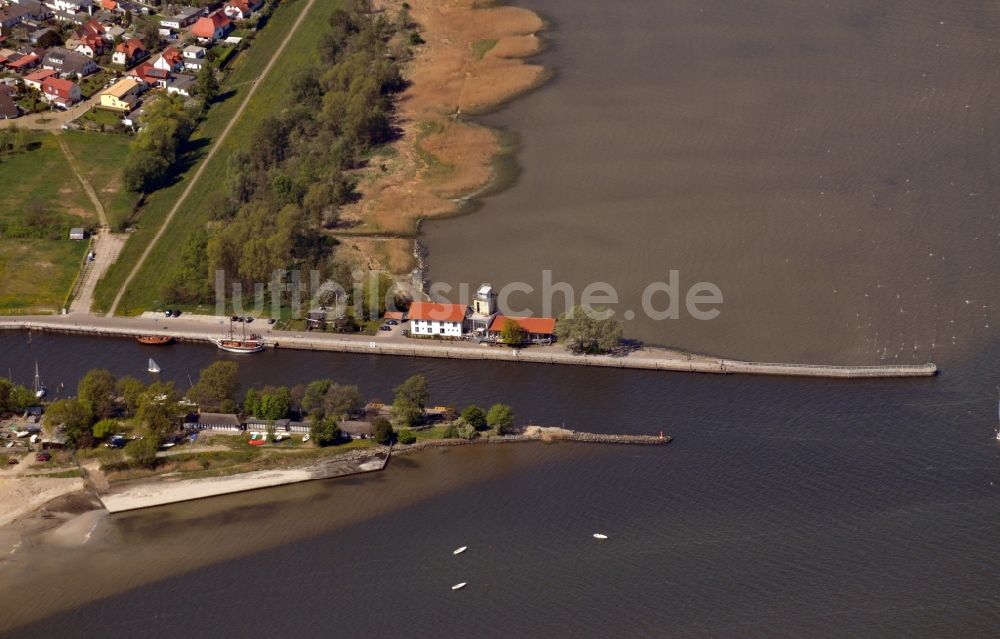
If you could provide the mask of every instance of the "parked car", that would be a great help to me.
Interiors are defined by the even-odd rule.
[[[382,331],[391,331],[392,327],[386,324],[384,324],[380,326],[379,330]]]
[[[47,462],[51,460],[51,454],[47,452],[40,452],[36,454],[36,461],[41,462]]]
[[[164,311],[164,315],[167,317],[172,317],[173,315],[173,311],[169,309],[168,309]]]
[[[177,309],[173,310],[173,316],[176,317],[180,317],[182,313],[181,310]]]
[[[267,322],[269,325],[273,325],[276,323],[276,319],[274,318],[269,318]]]
[[[232,316],[231,319],[232,322],[240,322],[242,321],[242,317],[236,316]]]
[[[394,319],[390,319],[386,321],[386,324],[391,326],[395,326],[399,324],[399,321]]]
[[[8,460],[8,465],[15,465],[19,463],[19,460],[15,457],[9,457]]]
[[[404,336],[404,337],[409,335],[410,333],[411,332],[407,329],[403,329],[401,332],[401,335]]]
[[[246,323],[252,323],[254,319],[253,317],[247,316],[248,317],[244,317],[243,320]]]

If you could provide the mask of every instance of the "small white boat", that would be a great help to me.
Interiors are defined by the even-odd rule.
[[[161,373],[161,368],[151,357],[148,362],[148,372],[153,373]]]
[[[459,590],[463,588],[467,585],[466,582],[461,582],[452,586],[452,590]]]
[[[34,383],[35,398],[40,399],[47,395],[47,389],[41,382],[39,372],[39,368],[36,360]],[[29,335],[29,342],[30,340],[30,333]]]
[[[458,548],[453,551],[453,555],[458,555],[466,551],[467,550],[467,546],[463,546]]]
[[[604,534],[600,533],[594,533],[593,536],[595,539],[602,540],[607,540],[608,536]]]

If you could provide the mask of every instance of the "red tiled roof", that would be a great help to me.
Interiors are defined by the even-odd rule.
[[[182,55],[180,51],[173,47],[167,47],[162,51],[161,55],[167,62],[171,64],[175,64],[182,60]]]
[[[67,99],[71,97],[72,90],[75,85],[72,81],[55,77],[51,77],[44,80],[41,85],[43,92],[52,95]]]
[[[103,9],[107,10],[112,11],[116,9],[118,5],[115,0],[101,0],[101,5]]]
[[[38,62],[39,56],[32,54],[28,54],[13,62],[9,62],[8,66],[13,69],[18,69],[28,67]]]
[[[116,52],[123,52],[127,54],[129,58],[135,57],[136,53],[141,51],[145,51],[145,48],[141,40],[136,38],[132,38],[119,43],[116,47]]]
[[[463,321],[466,315],[468,306],[460,304],[444,304],[425,302],[413,302],[410,307],[408,313],[409,320],[423,320],[451,322],[459,322]]]
[[[530,334],[540,334],[549,335],[554,334],[556,321],[554,318],[550,318],[540,317],[536,318],[520,317],[510,317],[497,314],[491,323],[488,330],[491,332],[501,332],[504,326],[508,320],[513,321],[520,325],[523,330]]]
[[[224,13],[218,11],[210,15],[199,19],[192,28],[191,33],[197,37],[206,38],[212,38],[216,29],[228,27],[232,22]]]
[[[404,318],[404,313],[397,311],[386,311],[383,316],[383,319],[390,320],[388,319],[393,319],[401,322]]]
[[[27,81],[41,82],[47,78],[58,74],[58,71],[51,69],[43,69],[24,76],[24,80]]]

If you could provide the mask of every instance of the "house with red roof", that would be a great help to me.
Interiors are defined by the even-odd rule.
[[[184,62],[182,53],[177,49],[169,45],[163,50],[159,56],[154,59],[152,63],[155,68],[161,69],[173,72],[178,72],[184,68]]]
[[[118,44],[112,56],[112,63],[122,65],[128,67],[132,66],[137,62],[149,56],[149,53],[140,39],[136,38],[130,38]]]
[[[248,20],[254,13],[262,8],[264,3],[263,0],[233,0],[227,2],[223,9],[225,15],[234,20]]]
[[[158,69],[148,62],[143,62],[127,72],[126,75],[142,80],[145,84],[165,89],[170,78],[170,72],[162,69]]]
[[[9,60],[7,64],[8,68],[17,72],[22,72],[36,66],[40,63],[41,59],[38,55],[31,53]]]
[[[45,78],[41,85],[44,98],[50,103],[63,108],[67,108],[78,102],[81,98],[81,91],[79,86],[72,81],[56,77]]]
[[[469,313],[469,306],[462,304],[455,304],[424,302],[413,302],[407,313],[407,317],[410,323],[410,333],[415,336],[435,336],[455,338],[460,338],[464,332],[465,320]]]
[[[498,315],[494,316],[486,332],[487,341],[503,342],[502,334],[505,327],[510,321],[521,328],[524,333],[525,338],[522,343],[552,343],[555,339],[555,331],[556,319],[543,317],[523,317]]]
[[[93,59],[102,54],[108,44],[101,35],[86,31],[77,34],[76,43],[72,50]]]
[[[216,11],[215,13],[201,18],[196,22],[192,28],[191,33],[201,41],[205,42],[223,39],[233,29],[233,21],[221,11]]]
[[[58,76],[58,72],[53,69],[43,69],[32,72],[24,77],[24,84],[28,87],[36,90],[41,91],[41,85],[44,80],[51,77]]]

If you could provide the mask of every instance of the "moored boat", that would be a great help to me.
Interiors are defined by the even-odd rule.
[[[461,546],[453,551],[453,555],[458,555],[466,551],[467,550],[467,546]]]
[[[466,582],[462,582],[452,586],[452,590],[459,590],[465,587],[467,584]]]
[[[232,325],[232,320],[230,320],[230,328],[225,337],[212,339],[218,348],[225,351],[235,353],[253,353],[262,351],[265,347],[265,343],[261,335],[257,334],[246,335],[246,326],[244,322],[241,336],[235,335]]]
[[[156,335],[141,335],[136,338],[139,343],[147,345],[164,345],[173,343],[174,338],[170,336]]]

